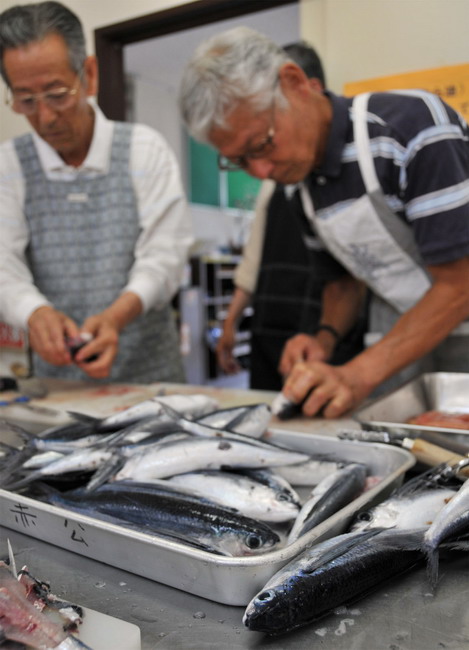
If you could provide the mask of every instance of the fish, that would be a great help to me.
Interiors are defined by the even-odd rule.
[[[276,473],[281,476],[293,486],[310,486],[319,484],[325,478],[331,474],[345,467],[347,463],[324,456],[315,456],[300,464],[296,465],[290,465],[283,467],[276,467]]]
[[[206,424],[214,428],[227,430],[245,434],[257,438],[261,437],[265,432],[270,421],[271,417],[271,411],[269,405],[264,402],[259,404],[235,407],[227,409],[221,409],[197,418],[198,423]]]
[[[271,468],[261,469],[242,468],[236,471],[242,474],[249,477],[266,486],[274,490],[278,495],[278,499],[290,502],[299,508],[301,507],[301,500],[298,494],[286,479],[279,475],[276,471]]]
[[[28,598],[26,586],[15,578],[11,573],[8,567],[4,562],[0,562],[0,618],[1,632],[6,639],[27,645],[27,647],[40,649],[49,648],[56,650],[72,650],[78,648],[92,650],[88,646],[67,632],[61,623],[51,620],[44,611],[40,611]]]
[[[469,480],[466,480],[448,503],[439,511],[434,520],[425,533],[422,547],[427,559],[427,572],[429,577],[431,588],[435,591],[438,580],[438,569],[439,547],[441,543],[450,537],[452,537],[469,532]]]
[[[287,545],[295,541],[344,507],[359,495],[363,490],[366,478],[366,468],[363,464],[353,463],[327,477],[320,482],[312,492],[311,497],[305,502],[300,511],[288,536]]]
[[[224,439],[235,441],[239,441],[248,444],[259,447],[284,449],[286,448],[269,441],[253,437],[244,433],[238,432],[234,430],[221,429],[210,426],[199,421],[190,420],[182,416],[169,406],[163,405],[164,410],[168,418],[170,418],[178,428],[187,432],[195,436]]]
[[[104,487],[86,496],[80,491],[65,493],[50,490],[45,498],[47,502],[91,516],[100,514],[114,518],[118,521],[128,521],[141,527],[142,532],[162,533],[189,538],[208,545],[229,556],[240,556],[257,554],[271,549],[280,542],[279,536],[266,524],[241,515],[230,509],[178,494],[162,493],[156,496],[147,490],[129,489],[110,490]]]
[[[304,400],[300,403],[296,403],[289,399],[281,392],[276,395],[271,404],[272,413],[282,420],[290,419],[301,415],[302,407]]]
[[[313,490],[310,497],[303,505],[288,535],[287,544],[291,544],[337,512],[356,498],[364,489],[366,478],[366,467],[358,463],[352,463],[346,467],[338,470],[321,481]]]
[[[296,518],[299,508],[290,501],[283,499],[281,493],[248,477],[238,474],[220,471],[203,471],[177,475],[166,479],[172,484],[191,490],[197,494],[202,495],[221,505],[234,508],[246,516],[263,521],[279,523],[289,521]]]
[[[325,616],[341,606],[345,606],[364,596],[388,579],[412,568],[422,561],[423,554],[420,548],[423,537],[423,530],[412,530],[374,529],[340,535],[322,542],[303,552],[278,571],[254,597],[248,605],[243,616],[243,623],[249,630],[263,632],[269,635],[278,635],[308,624]]]
[[[20,478],[2,484],[2,488],[13,491],[23,488],[33,482],[49,477],[55,477],[78,472],[82,473],[87,472],[93,472],[112,457],[112,449],[103,447],[94,447],[77,450],[45,465],[40,468],[29,473]]]
[[[99,431],[114,431],[134,423],[143,418],[151,416],[161,416],[162,420],[168,419],[165,414],[162,406],[166,405],[181,414],[191,416],[195,418],[201,416],[205,413],[215,410],[219,405],[217,400],[206,395],[202,394],[187,395],[179,394],[158,396],[145,400],[118,413],[109,416],[102,419],[96,424]]]
[[[438,513],[455,494],[455,488],[438,483],[441,472],[441,467],[431,469],[426,472],[411,479],[395,490],[389,497],[370,509],[360,512],[350,526],[349,531],[361,531],[373,528],[396,528],[401,529],[424,528],[430,526]]]
[[[159,444],[152,448],[146,448],[128,458],[121,470],[115,475],[114,480],[131,479],[146,480],[154,478],[162,478],[200,470],[247,467],[256,468],[296,463],[307,460],[308,456],[302,453],[270,446],[259,447],[237,441],[214,438],[193,438],[177,441],[171,444]]]

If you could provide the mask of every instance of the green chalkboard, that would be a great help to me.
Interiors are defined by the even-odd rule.
[[[227,172],[228,178],[228,205],[232,208],[238,208],[250,210],[253,209],[255,200],[260,188],[261,182],[260,180],[249,175],[245,172],[241,170],[237,171]]]
[[[246,210],[252,209],[261,184],[260,180],[253,178],[243,171],[223,172],[218,169],[217,160],[217,152],[207,145],[198,142],[189,137],[189,162],[188,166],[190,179],[190,201],[193,203],[214,206],[224,208],[240,208]],[[220,191],[220,187],[226,185],[227,190],[224,194]]]
[[[220,206],[219,170],[217,164],[217,154],[215,150],[208,146],[189,138],[189,160],[190,190],[190,201],[194,203],[213,206]]]

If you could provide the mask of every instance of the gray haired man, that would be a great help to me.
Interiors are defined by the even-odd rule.
[[[184,73],[179,100],[184,121],[193,136],[212,144],[224,157],[258,178],[289,184],[299,183],[305,212],[318,236],[357,282],[365,283],[371,291],[370,321],[374,343],[349,362],[335,367],[322,362],[299,362],[292,366],[282,391],[293,402],[303,402],[303,413],[311,416],[321,411],[325,417],[336,417],[354,407],[391,377],[401,381],[424,370],[469,371],[468,323],[462,322],[469,317],[469,129],[460,115],[435,96],[421,90],[366,94],[351,98],[311,91],[306,75],[272,40],[247,28],[237,28],[214,37],[197,48]],[[327,325],[337,329],[333,313]]]

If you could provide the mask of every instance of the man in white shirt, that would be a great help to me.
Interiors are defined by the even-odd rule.
[[[7,323],[27,329],[33,353],[35,375],[77,379],[89,378],[146,383],[154,381],[183,381],[183,375],[176,330],[170,303],[177,290],[193,236],[176,160],[160,134],[146,126],[111,122],[88,100],[97,93],[97,65],[95,57],[87,56],[81,22],[72,12],[56,1],[12,7],[0,15],[0,64],[12,110],[24,114],[35,132],[0,144],[0,283],[0,315]],[[73,356],[66,342],[82,335],[89,342]]]

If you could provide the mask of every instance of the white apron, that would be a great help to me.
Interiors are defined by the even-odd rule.
[[[370,345],[376,342],[391,329],[400,316],[416,304],[431,286],[430,278],[424,267],[410,227],[397,217],[387,204],[377,176],[370,147],[367,122],[367,108],[369,93],[356,96],[353,102],[353,123],[358,162],[366,193],[345,208],[326,218],[317,218],[309,192],[303,182],[300,186],[304,209],[314,228],[329,250],[353,276],[363,281],[372,291],[369,318],[370,331],[366,336],[365,344]],[[375,394],[390,390],[419,374],[436,370],[469,372],[469,323],[465,322],[452,332],[451,340],[447,339],[430,355],[410,365],[381,385]]]

